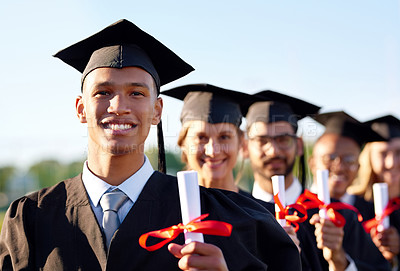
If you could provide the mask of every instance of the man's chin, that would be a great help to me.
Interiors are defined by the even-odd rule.
[[[136,145],[111,145],[113,146],[108,146],[108,149],[107,147],[109,153],[115,156],[120,156],[132,154],[140,152],[144,153],[144,147],[142,146],[143,147]]]

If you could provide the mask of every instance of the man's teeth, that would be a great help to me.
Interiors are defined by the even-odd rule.
[[[133,127],[132,126],[131,124],[108,124],[106,128],[108,129],[115,130],[127,130]]]

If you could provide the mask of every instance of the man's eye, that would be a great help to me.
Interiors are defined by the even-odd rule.
[[[107,91],[96,91],[95,93],[96,97],[97,95],[102,96],[109,95],[111,94]]]
[[[145,95],[141,92],[135,91],[131,93],[131,96],[143,96]]]
[[[220,138],[222,140],[229,140],[231,137],[228,135],[221,135]]]

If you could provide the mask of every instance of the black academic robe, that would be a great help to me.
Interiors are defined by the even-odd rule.
[[[372,202],[367,201],[362,197],[355,195],[355,200],[353,204],[354,207],[359,211],[363,218],[363,221],[366,221],[375,217],[374,207],[374,203]]]
[[[353,260],[356,266],[359,271],[363,270],[368,271],[390,270],[389,264],[372,241],[369,235],[367,234],[358,220],[357,215],[354,211],[349,210],[339,210],[339,213],[343,215],[346,220],[346,223],[344,227],[344,234],[342,246],[347,255],[349,255]],[[323,256],[322,250],[318,249],[318,256],[322,265],[322,269],[328,271],[328,265]],[[315,227],[306,221],[304,224],[309,232],[314,233]],[[310,219],[314,214],[318,212],[318,209],[311,209],[307,212]]]
[[[318,254],[318,250],[315,244],[315,236],[307,230],[304,227],[303,223],[299,223],[299,228],[296,234],[299,240],[300,244],[301,252],[300,251],[302,266],[302,271],[322,271],[321,262],[320,264],[319,258],[315,256]],[[254,198],[251,194],[243,190],[239,190],[239,193],[248,197],[256,201],[263,206],[275,216],[275,203],[268,202]]]
[[[371,219],[375,217],[374,207],[374,203],[372,202],[366,201],[363,197],[357,196],[356,195],[356,199],[353,205],[357,208],[362,215],[364,220],[365,221]],[[400,232],[400,210],[395,210],[389,217],[390,225],[396,228],[399,234]],[[399,262],[400,256],[398,253],[397,258],[397,262]],[[400,269],[399,265],[395,270],[400,270]]]
[[[0,236],[0,270],[127,270],[178,270],[178,259],[169,253],[166,246],[156,251],[150,252],[140,247],[138,241],[140,236],[147,232],[164,228],[181,223],[181,216],[177,182],[175,177],[155,172],[148,181],[136,202],[116,232],[111,242],[108,254],[105,248],[104,237],[90,205],[89,200],[80,175],[76,177],[18,199],[9,206]],[[201,199],[202,213],[210,213],[207,219],[227,222],[233,225],[232,235],[228,237],[205,235],[205,242],[214,244],[222,250],[229,270],[300,270],[300,261],[297,249],[293,243],[271,214],[258,204],[251,200],[236,193],[226,193],[221,190],[201,188]],[[182,234],[173,241],[183,245],[184,239]]]

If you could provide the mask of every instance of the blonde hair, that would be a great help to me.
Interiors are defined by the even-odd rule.
[[[178,146],[181,148],[181,161],[186,164],[184,170],[190,170],[186,153],[183,150],[183,148],[188,131],[191,126],[189,121],[188,121],[184,123],[183,124],[179,134],[177,142]],[[237,173],[235,178],[235,182],[236,186],[239,183],[241,178],[243,174],[244,164],[244,159],[242,159]],[[238,126],[237,128],[237,132],[239,141],[240,143],[240,140],[244,140],[244,133]]]
[[[371,143],[367,143],[364,148],[360,154],[359,159],[360,168],[359,169],[357,178],[355,179],[353,183],[348,189],[350,193],[364,197],[365,200],[369,201],[373,201],[372,185],[379,181],[376,175],[373,171],[371,161]]]

